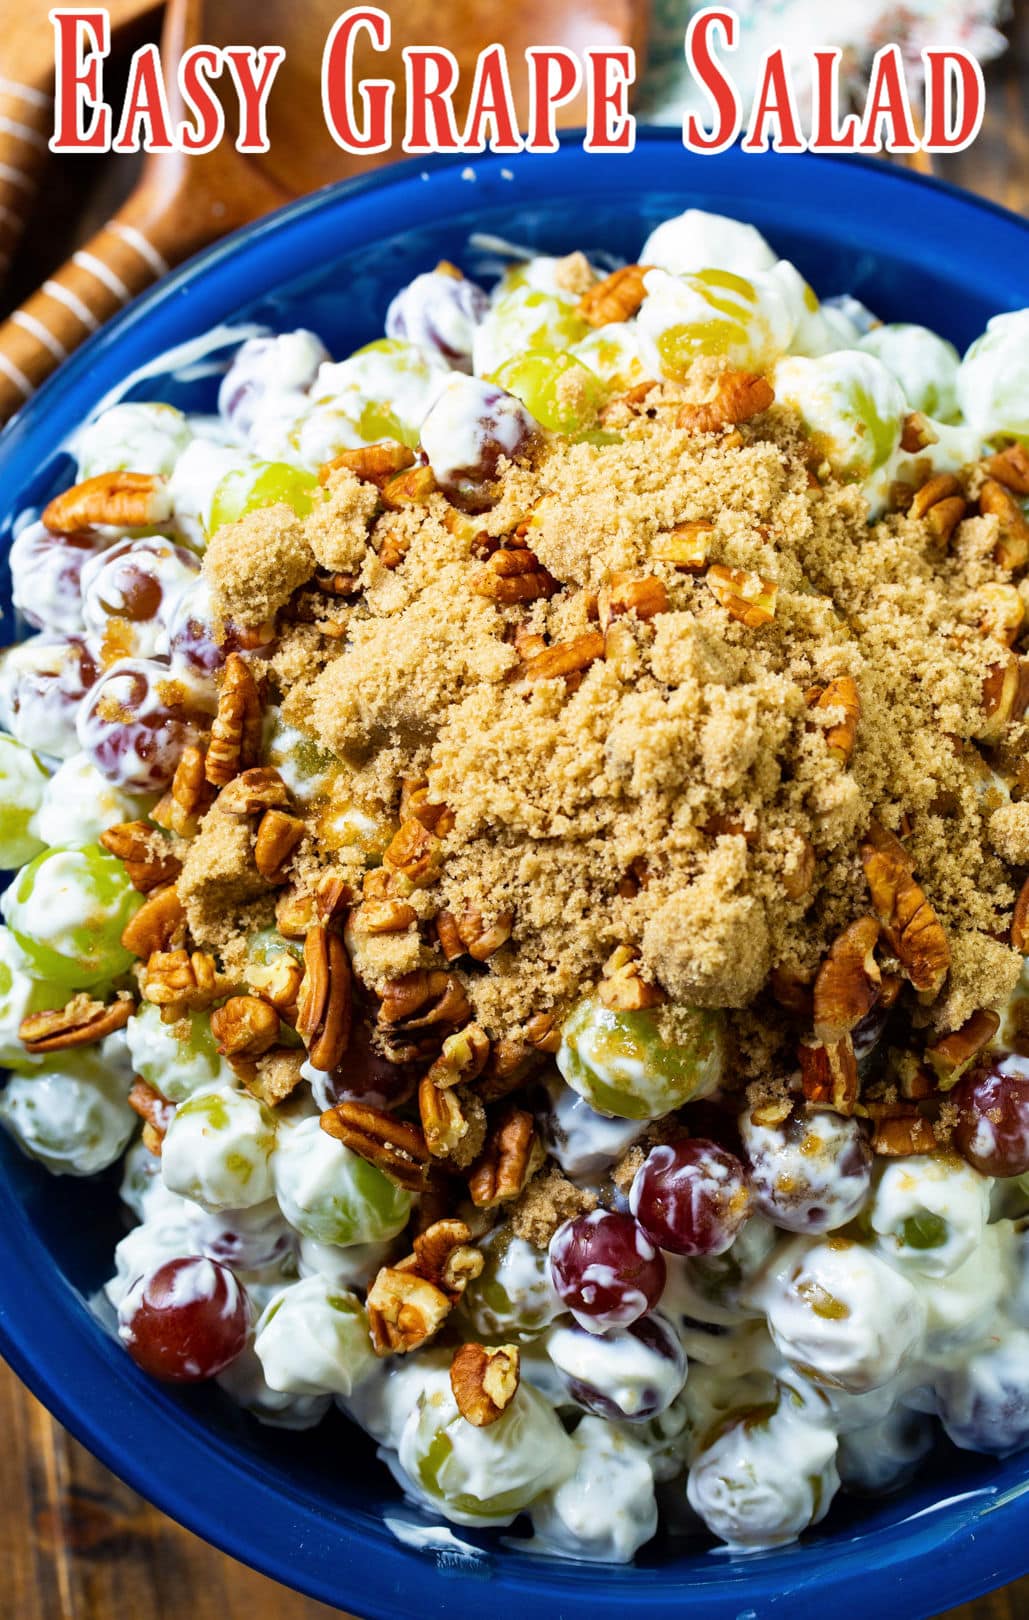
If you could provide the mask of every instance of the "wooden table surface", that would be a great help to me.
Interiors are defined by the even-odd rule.
[[[0,1501],[0,1568],[7,1595],[0,1597],[0,1620],[328,1620],[339,1612],[297,1595],[243,1567],[169,1520],[97,1462],[33,1399],[13,1374],[0,1362]],[[1029,0],[1016,0],[1009,53],[987,71],[988,111],[983,133],[970,150],[936,166],[942,176],[1020,211],[1029,213]],[[78,160],[56,163],[47,183],[48,216],[59,223],[47,234],[32,232],[5,290],[0,288],[0,307],[16,302],[36,285],[67,253],[83,223],[82,192],[89,193],[88,215],[100,217],[126,185],[109,161]],[[1025,1620],[1029,1613],[1029,1578],[948,1613],[944,1620]]]

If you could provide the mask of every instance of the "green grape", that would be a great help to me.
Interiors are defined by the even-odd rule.
[[[218,1054],[211,1031],[209,1015],[198,1011],[188,1013],[173,1024],[164,1023],[156,1006],[145,1002],[125,1027],[125,1035],[134,1070],[144,1080],[172,1102],[181,1103],[198,1091],[232,1083],[234,1076],[226,1061]]]
[[[557,1065],[568,1084],[599,1112],[625,1119],[656,1119],[713,1090],[720,1079],[723,1053],[721,1016],[715,1011],[675,1008],[675,1017],[688,1038],[669,1041],[662,1030],[664,1008],[625,1013],[606,1008],[597,1000],[585,999],[572,1012],[564,1023]]]
[[[316,1275],[289,1285],[268,1303],[257,1324],[253,1345],[269,1387],[284,1393],[314,1396],[330,1393],[348,1398],[355,1386],[373,1370],[377,1362],[371,1346],[367,1313],[355,1295]]]
[[[71,988],[89,988],[118,978],[130,969],[134,957],[121,944],[121,934],[144,898],[132,888],[122,863],[97,844],[49,849],[21,869],[4,896],[0,908],[19,944],[39,975]]]
[[[486,1342],[503,1343],[513,1338],[528,1339],[544,1331],[565,1310],[550,1282],[546,1254],[513,1235],[510,1228],[500,1228],[483,1243],[484,1263],[482,1274],[468,1284],[461,1302],[461,1314],[468,1319],[474,1334]]]
[[[213,495],[210,512],[209,533],[213,534],[225,524],[237,521],[247,513],[274,504],[285,503],[300,517],[308,515],[312,508],[314,496],[319,487],[316,476],[308,472],[284,462],[270,462],[233,469],[220,480]]]
[[[522,402],[536,420],[549,430],[568,434],[586,428],[595,421],[605,396],[605,391],[600,379],[572,354],[566,352],[554,354],[530,352],[506,361],[495,374],[495,381]]]
[[[35,977],[31,963],[8,928],[0,926],[0,1067],[34,1071],[43,1060],[27,1053],[19,1037],[20,1024],[28,1014],[61,1007],[68,998],[67,988]]]
[[[0,868],[11,869],[20,866],[33,859],[45,846],[31,828],[32,819],[40,808],[48,779],[46,772],[31,749],[4,733],[0,733]]]
[[[26,1155],[38,1160],[55,1174],[93,1175],[119,1159],[138,1121],[127,1102],[129,1077],[94,1050],[83,1049],[52,1056],[30,1075],[12,1075],[0,1099],[0,1121]]]
[[[654,358],[665,376],[681,381],[699,356],[714,357],[755,370],[763,369],[788,348],[795,327],[784,289],[772,275],[757,273],[753,280],[725,270],[705,269],[677,277],[655,269],[647,279],[648,294],[639,312],[638,324],[646,358]]]
[[[894,374],[873,355],[851,350],[831,353],[817,358],[790,357],[778,363],[774,381],[777,400],[793,406],[838,477],[861,483],[887,464],[899,445],[902,421],[909,407]]]
[[[341,364],[324,367],[319,380],[323,389],[314,406],[337,412],[349,423],[358,442],[372,443],[387,439],[397,440],[413,449],[418,446],[421,422],[430,402],[434,383],[440,373],[414,345],[401,340],[382,338],[362,347]],[[344,442],[354,443],[353,436]]]
[[[165,1134],[161,1162],[162,1178],[168,1188],[212,1211],[247,1208],[267,1201],[273,1194],[270,1160],[275,1141],[276,1121],[272,1113],[249,1094],[222,1087],[194,1094],[177,1108]]]
[[[398,1449],[401,1466],[448,1517],[461,1523],[508,1522],[538,1496],[567,1478],[575,1468],[576,1452],[553,1410],[532,1386],[524,1382],[499,1419],[485,1427],[476,1427],[461,1416],[449,1390],[424,1394],[404,1428]]]
[[[892,372],[902,387],[909,406],[939,421],[951,423],[959,416],[955,384],[959,363],[959,356],[954,346],[927,328],[916,324],[899,323],[882,325],[872,329],[861,338],[858,345],[862,351],[874,355]]]
[[[1026,359],[1029,336],[1029,309],[995,315],[988,323],[987,330],[968,349],[958,369],[956,381],[957,398],[963,417],[987,439],[1005,435],[1029,443],[1029,364]]]
[[[576,312],[575,303],[528,286],[519,286],[504,294],[494,303],[476,332],[475,343],[475,373],[495,381],[500,367],[507,361],[530,352],[553,356],[569,349],[589,334],[590,327]]]
[[[323,1131],[316,1116],[281,1126],[272,1160],[275,1194],[286,1221],[305,1237],[340,1247],[381,1242],[398,1234],[409,1221],[412,1198],[372,1165]]]

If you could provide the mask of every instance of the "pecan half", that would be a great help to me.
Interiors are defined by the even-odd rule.
[[[946,934],[924,892],[914,878],[910,858],[898,839],[874,821],[859,849],[874,908],[891,949],[901,962],[910,981],[918,993],[929,1000],[938,993],[950,968],[951,954]]]
[[[292,805],[292,796],[277,768],[266,766],[256,766],[243,771],[221,789],[217,799],[218,809],[240,817],[260,815],[271,809],[286,810]]]
[[[831,680],[819,693],[812,706],[816,711],[837,710],[842,711],[842,718],[830,726],[825,733],[826,751],[843,766],[848,765],[853,753],[861,710],[860,695],[855,681],[848,675]]]
[[[771,622],[775,616],[778,585],[752,572],[730,569],[717,563],[708,568],[704,580],[713,596],[732,618],[752,629],[759,628]]]
[[[590,327],[601,327],[608,324],[625,322],[636,314],[645,297],[644,277],[650,267],[632,264],[619,268],[587,289],[576,306],[576,312]]]
[[[662,580],[652,575],[634,577],[628,574],[616,572],[598,594],[599,623],[605,631],[612,620],[625,614],[634,613],[639,620],[646,621],[668,610],[669,602],[667,589]]]
[[[671,563],[678,569],[691,573],[702,573],[708,565],[710,542],[714,529],[714,524],[706,520],[697,520],[678,525],[669,532],[659,535],[655,541],[652,554],[655,559]]]
[[[382,864],[403,875],[413,888],[426,887],[432,884],[440,874],[443,864],[443,847],[441,839],[416,817],[412,816],[404,820],[384,852]]]
[[[914,1109],[910,1114],[890,1116],[875,1122],[872,1143],[873,1151],[878,1155],[886,1157],[901,1157],[934,1153],[938,1146],[931,1122]]]
[[[415,1272],[384,1266],[376,1276],[367,1294],[366,1304],[373,1347],[377,1355],[406,1354],[418,1349],[434,1337],[450,1313],[452,1306],[447,1294]]]
[[[184,749],[179,759],[170,788],[151,813],[151,819],[165,829],[185,838],[192,838],[198,830],[201,817],[213,798],[213,793],[206,776],[206,756],[204,750],[192,743]]]
[[[172,505],[166,480],[156,475],[114,470],[85,480],[52,499],[43,510],[42,523],[54,534],[72,534],[98,526],[112,526],[120,528],[142,527],[165,523],[171,515]]]
[[[410,817],[416,818],[429,831],[441,838],[445,837],[454,827],[456,817],[446,804],[429,799],[427,783],[424,778],[405,778],[402,784],[400,803],[400,816],[402,821]]]
[[[873,955],[879,936],[879,924],[875,917],[867,916],[856,920],[834,941],[816,976],[813,993],[814,1033],[820,1042],[833,1043],[850,1033],[876,1004],[882,975]]]
[[[639,952],[635,947],[626,944],[618,947],[605,964],[603,975],[599,983],[597,993],[603,1005],[612,1010],[635,1011],[663,1004],[667,999],[665,992],[658,986],[648,982],[641,978]]]
[[[1015,443],[1009,446],[1004,450],[983,460],[981,466],[988,477],[1021,496],[1029,496],[1029,455],[1023,445]]]
[[[534,1173],[542,1165],[545,1155],[536,1132],[533,1116],[527,1111],[512,1107],[506,1110],[489,1134],[484,1153],[472,1170],[468,1184],[471,1201],[479,1208],[492,1208],[499,1204],[512,1201],[519,1196]]]
[[[315,1068],[328,1072],[339,1066],[349,1043],[352,1014],[352,972],[343,942],[338,934],[322,924],[314,924],[306,933],[304,948],[304,976],[297,999],[296,1031],[307,1041],[309,1059]]]
[[[485,1346],[469,1342],[459,1347],[452,1360],[450,1372],[451,1389],[461,1415],[476,1427],[485,1427],[498,1420],[517,1394],[520,1378],[520,1352],[517,1345]]]
[[[175,1111],[175,1105],[140,1077],[136,1077],[127,1097],[128,1106],[145,1122],[142,1137],[145,1146],[154,1156],[160,1156],[164,1137]]]
[[[994,550],[994,559],[998,565],[1011,571],[1023,570],[1029,560],[1029,528],[1020,505],[1007,487],[993,478],[985,482],[978,497],[981,514],[996,516],[1000,534]]]
[[[149,822],[138,820],[116,824],[100,833],[99,840],[103,847],[123,862],[130,881],[137,892],[146,893],[162,884],[174,880],[181,870],[181,863],[172,853],[161,850],[158,836]]]
[[[125,1026],[135,1009],[134,1001],[126,997],[107,1004],[92,998],[85,992],[72,997],[64,1008],[33,1013],[22,1020],[19,1029],[19,1039],[29,1054],[42,1054],[94,1043]]]
[[[557,589],[557,582],[529,548],[496,549],[472,578],[471,588],[475,594],[489,598],[501,604],[511,604],[550,598]]]
[[[446,959],[449,963],[466,953],[479,963],[488,960],[511,936],[515,913],[504,910],[487,922],[479,910],[469,909],[457,916],[449,912],[441,912],[435,920],[437,936]]]
[[[804,1096],[810,1103],[827,1105],[836,1112],[846,1116],[853,1114],[858,1095],[859,1081],[855,1055],[850,1035],[846,1034],[834,1042],[801,1042],[798,1050]]]
[[[411,449],[397,441],[388,439],[341,452],[334,458],[320,467],[318,474],[319,483],[327,484],[336,471],[347,469],[359,479],[381,487],[393,477],[414,465],[415,455]]]
[[[429,1069],[427,1077],[435,1087],[446,1088],[474,1081],[483,1072],[490,1053],[490,1040],[477,1023],[469,1023],[465,1027],[450,1034],[443,1042],[440,1054]]]
[[[420,1191],[424,1186],[430,1157],[422,1133],[415,1127],[385,1112],[357,1102],[344,1101],[320,1115],[322,1129],[380,1170],[398,1185],[411,1191]]]
[[[525,1039],[531,1047],[541,1052],[555,1053],[559,1050],[561,1042],[561,1021],[557,1011],[535,1013],[528,1021],[525,1028]]]
[[[909,509],[909,515],[917,519],[926,521],[935,541],[942,545],[946,545],[958,523],[964,517],[967,507],[961,485],[953,474],[941,473],[930,478],[913,496]]]
[[[171,885],[151,892],[123,930],[121,937],[121,946],[143,960],[148,960],[156,952],[164,952],[185,942],[186,923],[185,912],[175,886]]]
[[[280,1027],[278,1013],[270,1003],[255,995],[238,995],[229,998],[223,1005],[212,1012],[210,1025],[217,1049],[223,1057],[258,1057],[269,1051],[278,1040]]]
[[[421,1029],[439,1025],[460,1025],[467,1021],[471,1010],[466,994],[459,980],[442,970],[418,970],[389,981],[384,986],[378,1016],[378,1024],[388,1026],[402,1025],[404,1029]]]
[[[246,661],[237,653],[230,653],[225,663],[205,766],[206,780],[214,786],[223,786],[241,771],[257,763],[261,745],[262,705],[256,681]]]
[[[369,935],[382,935],[404,932],[417,922],[417,914],[413,907],[403,901],[391,899],[366,899],[351,914],[350,924],[357,932]]]
[[[440,1088],[428,1075],[420,1082],[418,1094],[419,1115],[427,1148],[432,1157],[451,1161],[459,1168],[464,1168],[477,1157],[482,1148],[485,1135],[485,1110],[478,1099],[456,1087]]]
[[[148,958],[141,977],[141,993],[144,999],[162,1008],[162,1016],[174,1022],[186,1011],[208,1007],[224,993],[213,956],[201,951],[187,952],[184,948],[169,952],[155,952]]]
[[[596,660],[603,657],[605,648],[605,636],[599,631],[588,631],[567,642],[558,642],[531,657],[525,665],[522,677],[527,682],[548,679],[556,679],[583,672]]]
[[[436,1220],[425,1227],[413,1240],[413,1254],[397,1263],[400,1270],[413,1270],[442,1290],[456,1303],[463,1293],[468,1283],[481,1275],[484,1263],[482,1252],[471,1243],[471,1232],[466,1223],[458,1218],[449,1217]]]
[[[745,422],[769,408],[775,401],[774,389],[766,377],[737,370],[728,370],[722,373],[713,399],[702,404],[686,404],[679,412],[676,425],[693,433],[714,433],[725,427]]]
[[[948,1034],[925,1049],[925,1059],[935,1073],[942,1091],[951,1089],[993,1039],[1000,1026],[1000,1016],[995,1010],[983,1009],[973,1013],[959,1029]]]
[[[286,882],[285,870],[305,832],[305,824],[300,818],[276,809],[265,811],[258,826],[254,847],[254,860],[259,872],[271,882]]]
[[[407,506],[426,504],[438,487],[431,467],[424,465],[413,465],[383,482],[380,486],[384,505],[392,510],[400,510]]]

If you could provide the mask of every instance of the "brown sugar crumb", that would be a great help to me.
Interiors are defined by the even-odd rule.
[[[237,522],[223,525],[211,537],[204,558],[203,571],[210,585],[213,608],[217,617],[242,628],[256,628],[267,623],[315,570],[315,558],[302,523],[290,507],[280,503],[248,513]]]
[[[933,1009],[931,1024],[934,1031],[941,1034],[960,1028],[974,1012],[983,1009],[1000,1009],[1010,999],[1021,975],[1023,960],[1019,952],[1008,945],[981,933],[969,931],[951,936],[951,970],[941,997]]]
[[[646,1154],[639,1145],[634,1145],[614,1167],[611,1172],[611,1179],[615,1187],[627,1197],[637,1174],[645,1162]]]
[[[575,1186],[553,1164],[548,1164],[533,1178],[510,1210],[510,1224],[515,1235],[538,1249],[546,1249],[553,1235],[565,1221],[590,1212],[598,1206],[598,1198],[593,1192]]]
[[[326,500],[316,504],[306,524],[306,538],[319,567],[328,571],[355,574],[360,571],[367,550],[370,527],[380,503],[379,491],[373,483],[360,481],[350,470],[340,469],[331,476]]]
[[[198,943],[211,946],[222,946],[246,929],[247,908],[270,892],[270,884],[259,873],[253,859],[253,834],[250,825],[243,819],[220,811],[216,805],[204,819],[197,837],[189,844],[177,886],[191,933]]]
[[[994,811],[989,819],[989,837],[991,845],[1004,860],[1014,865],[1029,865],[1029,803],[1023,802],[1004,805]]]

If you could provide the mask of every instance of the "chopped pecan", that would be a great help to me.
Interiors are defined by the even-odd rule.
[[[576,306],[576,313],[592,327],[601,327],[608,324],[625,322],[636,314],[645,297],[644,277],[649,267],[631,263],[616,270],[587,289]]]
[[[933,1153],[938,1146],[931,1122],[916,1111],[903,1115],[895,1115],[875,1121],[872,1143],[874,1153],[886,1157],[901,1157]]]
[[[536,1013],[528,1020],[525,1030],[526,1039],[530,1046],[541,1052],[555,1053],[559,1050],[561,1042],[561,1023],[558,1015],[555,1011]]]
[[[475,1159],[482,1147],[485,1134],[485,1112],[481,1101],[456,1087],[440,1088],[428,1074],[420,1083],[418,1094],[419,1114],[428,1151],[434,1158],[450,1160],[461,1169]]]
[[[677,525],[674,529],[657,537],[652,554],[655,559],[671,563],[678,569],[692,573],[702,573],[708,565],[710,541],[714,530],[714,523],[704,520],[698,520]]]
[[[714,433],[725,427],[745,422],[769,408],[774,402],[774,390],[766,377],[751,374],[738,370],[728,370],[722,373],[713,399],[705,403],[684,405],[678,415],[676,425],[693,433]]]
[[[1011,945],[1023,955],[1029,955],[1029,877],[1022,885],[1017,898],[1013,913],[1010,934]]]
[[[163,952],[184,943],[186,928],[185,912],[175,886],[171,885],[152,891],[121,933],[121,943],[124,948],[143,960],[147,960],[156,952]]]
[[[171,515],[172,505],[165,478],[156,475],[125,471],[113,471],[87,479],[52,499],[44,509],[42,520],[45,527],[54,534],[72,534],[95,527],[110,526],[121,528],[147,527],[166,522]]]
[[[141,977],[141,993],[144,999],[162,1008],[162,1017],[174,1022],[187,1011],[208,1007],[224,993],[213,956],[201,951],[187,952],[184,948],[168,952],[155,952],[148,958]]]
[[[352,912],[351,925],[358,931],[368,935],[380,935],[404,932],[417,922],[417,914],[413,907],[402,900],[388,899],[366,899]]]
[[[852,1042],[849,1033],[832,1042],[800,1042],[799,1050],[802,1084],[805,1097],[810,1103],[827,1105],[836,1112],[848,1116],[853,1114],[858,1094],[858,1071]]]
[[[429,800],[426,780],[417,778],[403,780],[400,803],[401,822],[410,817],[417,819],[429,831],[443,839],[455,826],[454,814],[445,803]]]
[[[961,485],[953,474],[941,473],[930,478],[914,495],[908,510],[910,516],[927,522],[935,541],[942,545],[946,545],[957,525],[965,515],[967,507]]]
[[[134,1010],[134,1003],[128,996],[106,1004],[83,993],[78,993],[61,1009],[41,1011],[27,1015],[19,1025],[19,1039],[29,1054],[42,1054],[94,1043],[126,1025]]]
[[[230,653],[225,663],[214,722],[205,764],[206,780],[214,786],[223,786],[241,771],[256,764],[260,751],[262,723],[262,708],[259,691],[253,675],[245,660],[237,653]]]
[[[317,919],[316,897],[309,893],[300,893],[293,889],[288,889],[277,899],[275,908],[276,922],[279,931],[287,939],[302,939]]]
[[[488,1347],[469,1341],[455,1351],[450,1370],[450,1381],[453,1394],[461,1415],[476,1427],[485,1427],[498,1420],[517,1394],[520,1377],[520,1350],[514,1344]]]
[[[562,678],[582,672],[598,659],[603,657],[605,649],[605,636],[599,631],[588,631],[567,642],[558,642],[529,659],[525,666],[522,678],[530,683],[539,680]]]
[[[151,819],[166,830],[185,838],[192,838],[198,830],[201,817],[213,798],[213,792],[206,778],[206,756],[204,750],[192,743],[184,749],[179,759],[170,788],[151,812]]]
[[[905,454],[916,455],[938,441],[938,435],[928,418],[922,412],[914,411],[909,413],[903,418],[900,448]]]
[[[1019,660],[1012,654],[1005,660],[991,665],[983,681],[982,690],[983,720],[976,734],[977,739],[991,744],[999,741],[1008,725],[1019,716],[1020,705],[1024,699]]]
[[[264,963],[252,960],[247,965],[246,978],[253,990],[272,1005],[288,1023],[294,1024],[296,1016],[296,1003],[303,977],[303,968],[290,951],[284,950],[274,956],[270,962]]]
[[[766,1128],[773,1128],[784,1123],[793,1111],[793,1103],[790,1098],[776,1097],[761,1102],[751,1109],[750,1117],[753,1124]]]
[[[813,982],[798,970],[780,963],[769,974],[769,988],[774,999],[783,1008],[794,1016],[807,1022],[814,1021]]]
[[[319,483],[327,484],[335,472],[346,469],[360,480],[375,484],[380,488],[393,477],[414,465],[415,457],[411,449],[397,441],[388,439],[344,451],[320,467],[318,475]]]
[[[443,862],[443,846],[441,838],[431,831],[415,815],[404,820],[384,852],[382,864],[402,875],[413,888],[426,887],[432,884],[441,873]]]
[[[269,1051],[279,1039],[280,1024],[277,1011],[270,1003],[260,997],[248,994],[230,997],[223,1005],[212,1012],[210,1025],[217,1049],[223,1057],[258,1057]]]
[[[460,1025],[467,1021],[471,1010],[463,987],[458,979],[442,970],[430,969],[415,971],[386,982],[384,987],[378,1017],[380,1025],[401,1025],[406,1029],[419,1029],[437,1025]]]
[[[397,569],[403,561],[410,547],[410,538],[395,531],[389,531],[382,538],[378,552],[378,559],[382,566],[388,570],[393,571]]]
[[[759,628],[771,622],[775,616],[778,585],[752,572],[730,569],[717,563],[708,568],[704,580],[713,596],[732,618],[753,629]]]
[[[1021,496],[1029,496],[1029,455],[1023,445],[1014,443],[1002,451],[984,459],[981,465],[988,477]]]
[[[880,934],[876,917],[867,916],[856,920],[834,941],[816,976],[813,993],[814,1033],[820,1042],[833,1043],[850,1033],[875,1005],[881,982],[881,972],[873,954]]]
[[[285,868],[304,835],[305,823],[297,817],[275,809],[265,811],[258,826],[254,848],[254,858],[258,871],[270,881],[285,881]]]
[[[639,620],[648,621],[669,608],[668,591],[661,579],[651,575],[635,577],[629,574],[616,572],[612,575],[609,583],[600,590],[598,598],[599,622],[605,631],[612,620],[624,614],[633,613]]]
[[[998,481],[991,479],[984,483],[979,496],[979,506],[982,514],[996,516],[1000,534],[994,550],[994,559],[998,565],[1011,571],[1023,570],[1029,560],[1029,527],[1018,501],[1008,488]]]
[[[795,853],[795,859],[791,865],[784,868],[781,874],[781,881],[783,889],[789,899],[796,901],[803,899],[810,891],[815,878],[816,866],[815,850],[806,835],[797,832],[793,842]]]
[[[249,1091],[268,1107],[275,1108],[291,1095],[303,1079],[302,1070],[304,1062],[303,1050],[279,1046],[271,1049],[257,1058],[229,1057],[230,1065]]]
[[[332,1071],[340,1064],[349,1044],[352,1014],[352,976],[349,960],[341,936],[323,924],[315,924],[307,930],[304,947],[304,976],[297,999],[296,1029],[308,1045],[309,1058],[314,1067],[323,1071]]]
[[[478,910],[469,909],[457,916],[447,911],[439,913],[435,920],[436,932],[444,955],[449,963],[466,953],[479,963],[488,960],[511,937],[514,915],[511,911],[499,912],[488,922]]]
[[[407,1354],[427,1343],[440,1329],[452,1309],[451,1301],[444,1292],[415,1272],[384,1266],[376,1276],[367,1294],[366,1304],[373,1347],[377,1355]]]
[[[1023,627],[1025,616],[1025,609],[1018,590],[1014,585],[998,582],[991,582],[980,587],[974,594],[973,598],[980,608],[980,630],[1010,647],[1014,645]]]
[[[484,1152],[472,1170],[468,1184],[471,1200],[478,1208],[491,1208],[517,1198],[538,1168],[542,1165],[545,1154],[536,1132],[533,1115],[512,1106],[505,1111],[489,1134]]]
[[[344,1101],[320,1115],[322,1129],[380,1170],[398,1185],[411,1191],[420,1191],[424,1185],[430,1156],[421,1131],[385,1112],[357,1102]]]
[[[830,681],[826,687],[820,690],[812,705],[815,710],[842,710],[842,719],[831,725],[825,733],[826,748],[830,756],[846,767],[853,753],[861,710],[860,695],[855,681],[849,676],[842,676]]]
[[[450,1034],[443,1042],[440,1054],[431,1066],[427,1077],[436,1087],[445,1088],[472,1082],[482,1073],[490,1054],[490,1041],[480,1026],[470,1022],[465,1027]]]
[[[413,1270],[442,1290],[456,1303],[469,1283],[481,1274],[484,1262],[482,1252],[471,1243],[471,1232],[466,1223],[458,1218],[439,1218],[426,1226],[413,1240],[413,1254],[397,1263],[400,1270]]]
[[[472,578],[471,587],[476,594],[490,598],[501,604],[512,604],[550,598],[557,589],[557,582],[529,548],[496,549]]]
[[[383,502],[388,509],[400,510],[408,506],[426,504],[438,487],[431,467],[424,465],[414,465],[390,477],[380,486]]]
[[[123,862],[130,881],[139,892],[146,893],[164,883],[175,880],[181,870],[181,862],[169,851],[162,850],[153,826],[145,821],[138,820],[116,824],[100,833],[99,843]]]
[[[959,1029],[946,1035],[925,1049],[925,1058],[938,1079],[941,1089],[949,1090],[961,1077],[993,1039],[1000,1026],[1000,1016],[995,1010],[983,1009],[973,1013]]]
[[[660,987],[641,978],[639,952],[634,946],[626,944],[616,948],[605,964],[603,975],[598,986],[598,996],[603,1005],[611,1010],[636,1011],[660,1005],[668,999]]]
[[[874,907],[891,949],[901,962],[910,981],[919,994],[930,999],[938,993],[949,970],[951,957],[946,934],[924,892],[914,878],[910,858],[898,839],[874,821],[859,849]]]
[[[217,801],[218,809],[240,817],[259,816],[270,809],[285,810],[292,805],[292,796],[277,768],[266,766],[256,766],[243,771],[221,789]]]
[[[145,1147],[155,1156],[160,1156],[164,1137],[175,1111],[175,1106],[158,1091],[137,1075],[127,1097],[128,1106],[144,1121],[142,1139]]]

